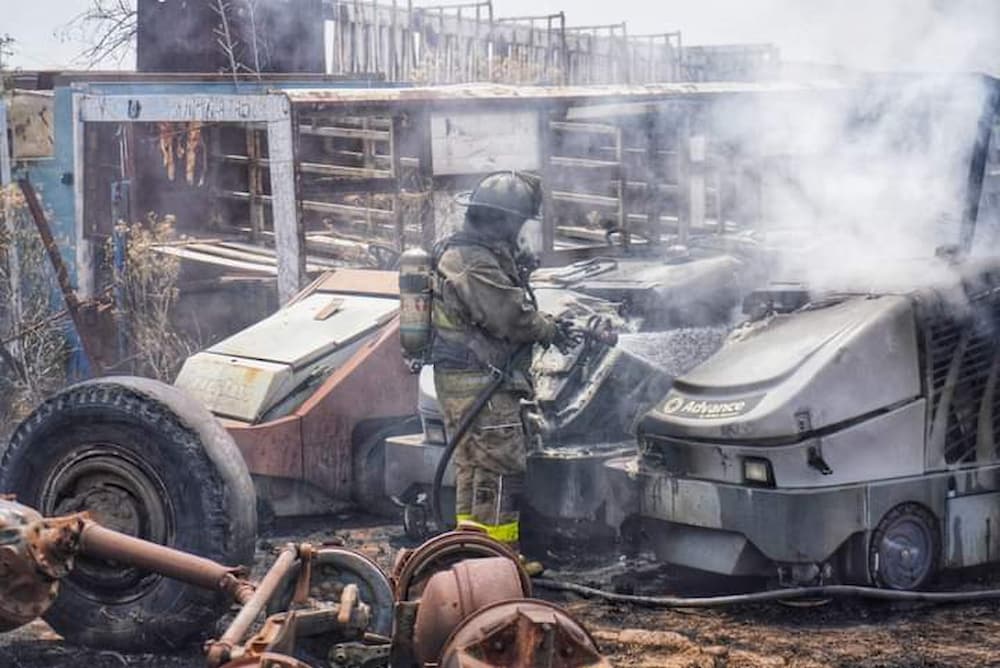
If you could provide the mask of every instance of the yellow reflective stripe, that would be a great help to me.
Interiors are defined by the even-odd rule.
[[[515,521],[509,523],[497,525],[485,525],[487,535],[496,540],[503,543],[514,543],[519,541],[519,521]]]
[[[456,514],[455,519],[457,524],[463,522],[471,522],[473,517],[471,513],[464,514]]]
[[[488,526],[472,519],[471,520],[472,515],[467,515],[469,519],[459,520],[457,524],[457,530],[464,530],[475,531],[488,532]]]

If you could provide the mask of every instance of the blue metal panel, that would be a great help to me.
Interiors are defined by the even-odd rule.
[[[53,158],[25,160],[14,162],[13,179],[30,178],[47,212],[51,229],[69,273],[71,282],[76,283],[75,226],[75,212],[73,182],[73,138],[71,97],[68,89],[62,88],[55,91],[53,112],[55,149]]]

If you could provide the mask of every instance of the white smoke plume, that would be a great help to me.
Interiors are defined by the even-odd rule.
[[[937,249],[960,243],[962,218],[968,195],[970,164],[981,118],[990,93],[989,83],[971,72],[1000,74],[1000,2],[989,0],[845,0],[833,3],[814,0],[759,0],[743,10],[747,33],[757,40],[778,42],[785,59],[784,78],[791,80],[833,78],[846,84],[842,90],[793,95],[766,95],[755,105],[738,100],[714,108],[709,125],[719,143],[734,146],[760,164],[762,214],[755,233],[772,262],[771,278],[805,283],[816,290],[904,290],[937,281],[941,264],[931,261]],[[988,228],[995,210],[981,208],[974,253],[995,253]]]
[[[819,289],[899,290],[931,279],[927,261],[938,249],[960,244],[973,151],[989,95],[988,83],[980,77],[961,75],[864,76],[843,89],[797,96],[764,97],[749,115],[736,109],[740,102],[716,108],[712,124],[724,133],[719,140],[733,142],[759,159],[762,203],[758,235],[766,252],[773,253],[775,279],[801,281]]]

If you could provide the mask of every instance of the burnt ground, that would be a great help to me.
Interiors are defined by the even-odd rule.
[[[589,628],[614,666],[677,668],[851,667],[919,668],[962,666],[1000,666],[1000,603],[937,606],[878,603],[847,600],[809,608],[790,608],[775,604],[739,606],[722,610],[658,610],[617,605],[537,592],[562,604]],[[0,637],[0,666],[14,668],[48,668],[54,666],[184,668],[204,665],[198,648],[170,655],[133,655],[69,647],[41,621]],[[338,541],[366,552],[388,569],[397,550],[409,544],[398,528],[364,518],[342,516],[279,524],[259,542],[257,572],[264,570],[275,547],[289,541]],[[694,593],[687,574],[672,573],[646,565],[622,564],[557,575],[589,584],[642,593]],[[996,586],[991,573],[966,574],[964,586]]]

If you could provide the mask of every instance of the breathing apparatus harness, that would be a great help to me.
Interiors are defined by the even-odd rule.
[[[463,317],[469,335],[462,355],[450,345],[442,346],[433,339],[429,346],[433,351],[431,361],[436,364],[450,362],[457,367],[469,368],[470,364],[477,365],[490,373],[490,383],[481,390],[459,422],[454,432],[448,435],[447,443],[435,471],[431,496],[431,507],[435,523],[439,530],[445,530],[448,524],[444,517],[441,496],[444,475],[458,445],[490,399],[511,376],[514,369],[532,349],[533,343],[521,344],[508,354],[504,360],[499,361],[486,354],[485,346],[493,346],[492,337],[471,319]],[[483,248],[492,254],[497,253],[490,245],[471,235],[459,232],[436,245],[431,260],[433,284],[436,288],[445,280],[438,268],[438,261],[448,248],[459,245],[475,245]],[[532,304],[537,308],[537,301],[527,279],[530,269],[515,264],[518,285],[526,291]],[[443,351],[452,354],[451,360],[439,358]],[[441,297],[436,293],[433,299]],[[437,338],[436,334],[432,334],[432,339]]]

